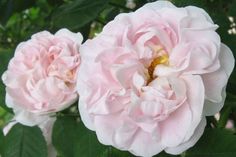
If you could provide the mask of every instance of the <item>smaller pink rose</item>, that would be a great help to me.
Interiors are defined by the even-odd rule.
[[[79,33],[73,33],[66,29],[61,29],[54,35],[46,31],[40,32],[32,36],[30,40],[20,43],[16,48],[14,57],[10,61],[7,71],[3,74],[2,79],[6,87],[6,103],[8,107],[13,108],[16,120],[21,123],[27,125],[35,125],[40,123],[46,119],[49,114],[62,110],[73,104],[77,100],[78,96],[75,88],[76,86],[77,73],[80,62],[79,48],[83,39],[82,35]]]

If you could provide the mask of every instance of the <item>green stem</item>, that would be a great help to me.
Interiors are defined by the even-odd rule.
[[[225,128],[226,125],[230,114],[231,114],[231,107],[227,107],[223,109],[220,114],[220,118],[218,124],[218,128]]]
[[[208,119],[208,121],[216,128],[218,126],[217,121],[214,116],[210,116],[206,118]]]
[[[94,20],[98,23],[99,23],[104,26],[105,24],[106,26],[106,22],[102,21],[102,20],[98,18]]]

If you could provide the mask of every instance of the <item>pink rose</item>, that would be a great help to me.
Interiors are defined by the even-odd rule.
[[[78,96],[76,89],[77,73],[80,62],[79,48],[82,41],[82,35],[79,33],[73,33],[66,29],[61,29],[54,35],[46,31],[40,32],[32,36],[30,40],[20,43],[16,48],[14,57],[10,61],[7,71],[2,76],[3,81],[6,86],[6,104],[13,109],[15,113],[15,117],[17,121],[26,125],[33,125],[38,124],[43,121],[50,114],[64,109],[73,104],[77,100]]]
[[[219,35],[216,32],[217,27],[206,12],[199,8],[191,6],[183,8],[178,8],[167,1],[159,1],[147,4],[133,13],[126,13],[118,15],[114,20],[106,25],[101,33],[95,38],[86,42],[81,48],[81,56],[82,60],[78,75],[78,82],[77,89],[80,94],[79,107],[82,120],[88,128],[95,131],[100,142],[106,145],[111,145],[122,150],[127,150],[138,156],[150,157],[164,150],[168,153],[173,154],[179,154],[186,150],[194,145],[203,133],[206,123],[205,116],[214,114],[222,108],[225,98],[225,90],[228,79],[234,67],[234,59],[232,53],[228,47],[221,43]]]

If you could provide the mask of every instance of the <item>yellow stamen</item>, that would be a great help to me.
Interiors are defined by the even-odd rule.
[[[72,79],[74,76],[74,72],[71,70],[67,71],[66,74],[67,78]]]
[[[150,78],[148,81],[149,84],[153,79],[153,73],[157,65],[162,64],[167,65],[168,63],[168,59],[169,59],[167,54],[163,54],[165,55],[162,55],[158,57],[153,60],[148,68],[148,71]]]

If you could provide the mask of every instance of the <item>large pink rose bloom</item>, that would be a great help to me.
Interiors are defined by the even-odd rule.
[[[14,56],[10,62],[7,70],[2,77],[3,81],[6,86],[6,102],[7,106],[13,108],[15,114],[15,118],[17,121],[26,125],[35,125],[40,123],[45,120],[49,114],[62,110],[73,104],[77,100],[78,96],[76,91],[77,73],[80,62],[79,48],[82,41],[82,35],[79,33],[73,33],[66,29],[61,29],[54,35],[46,31],[40,32],[32,36],[30,40],[20,43],[16,48]]]
[[[111,145],[122,150],[127,150],[138,156],[150,157],[164,150],[168,153],[173,154],[179,154],[194,145],[203,133],[206,124],[206,120],[205,116],[214,114],[222,108],[225,98],[225,87],[234,65],[234,59],[232,53],[228,47],[221,43],[219,35],[216,32],[217,27],[205,11],[199,8],[191,6],[183,8],[178,8],[166,1],[158,1],[156,2],[147,4],[133,13],[127,13],[118,15],[114,20],[106,25],[101,33],[95,38],[86,42],[81,48],[81,54],[82,60],[78,75],[78,84],[77,89],[80,94],[79,107],[82,120],[88,128],[95,131],[100,142],[106,145]]]

